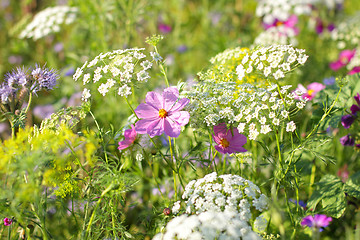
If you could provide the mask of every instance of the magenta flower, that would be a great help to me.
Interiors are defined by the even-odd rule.
[[[298,88],[297,89],[305,93],[302,96],[303,99],[305,99],[311,100],[315,97],[316,93],[324,89],[325,87],[326,86],[320,83],[315,82],[310,84],[309,84],[306,89],[302,84],[298,84]]]
[[[353,68],[349,73],[348,71],[348,75],[352,75],[356,73],[359,73],[360,71],[360,66],[355,66],[357,67],[353,67]]]
[[[298,34],[299,31],[297,27],[295,26],[298,22],[298,17],[296,15],[292,15],[285,21],[281,21],[277,19],[276,18],[272,24],[269,24],[263,23],[263,25],[266,30],[273,27],[283,26],[287,28],[292,28],[294,30],[295,34]]]
[[[332,218],[327,216],[323,214],[316,214],[313,216],[310,215],[303,218],[301,224],[303,226],[313,227],[319,229],[319,231],[320,231],[324,230],[321,228],[326,227],[327,227],[332,220]]]
[[[339,139],[340,143],[344,146],[354,146],[355,143],[355,139],[349,134],[348,134],[344,136]]]
[[[10,226],[12,224],[13,220],[8,218],[4,218],[3,222],[4,220],[4,223],[5,226]]]
[[[137,134],[135,130],[135,129],[134,125],[131,125],[131,129],[129,129],[125,130],[124,135],[125,139],[122,141],[121,141],[118,143],[119,145],[118,149],[121,150],[125,149],[127,148],[133,144],[136,138]]]
[[[172,29],[170,25],[167,25],[163,23],[159,23],[161,24],[158,24],[158,28],[160,32],[165,34],[170,33]]]
[[[237,152],[246,152],[247,150],[242,147],[247,141],[247,139],[244,135],[240,134],[236,128],[228,129],[225,123],[222,123],[214,127],[214,131],[213,138],[214,140],[218,145],[215,146],[215,149],[219,152],[224,154],[229,153],[229,154]]]
[[[178,100],[179,94],[179,90],[175,87],[170,87],[165,89],[161,95],[155,92],[148,92],[146,96],[146,102],[139,105],[135,110],[135,112],[140,119],[135,125],[135,129],[137,133],[142,134],[148,134],[152,137],[161,135],[164,133],[168,136],[177,138],[180,134],[181,130],[181,126],[185,126],[189,121],[190,116],[187,111],[180,111],[189,103],[189,99],[185,98]]]
[[[339,59],[335,61],[330,63],[330,65],[329,65],[332,70],[336,71],[343,67],[347,65],[354,56],[356,51],[357,50],[343,50],[339,55]]]

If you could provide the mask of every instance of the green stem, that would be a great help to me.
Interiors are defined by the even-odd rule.
[[[177,192],[176,179],[176,175],[178,171],[177,166],[176,159],[175,162],[176,172],[174,169],[173,172],[173,178],[174,184],[175,198],[175,202],[177,199]],[[169,135],[168,140],[169,138],[169,145],[170,151],[171,161],[169,162],[173,162],[173,152],[172,147],[171,138]]]
[[[167,87],[171,86],[169,84],[169,83],[166,73],[164,66],[163,68],[163,63],[160,63],[159,65],[161,72],[163,75],[164,76]],[[156,46],[154,46],[155,52],[160,55]]]
[[[28,104],[25,110],[25,115],[27,113],[30,108],[30,107],[32,100],[32,93],[30,90],[29,97]]]
[[[139,119],[139,118],[135,112],[133,108],[129,102],[126,96],[124,96],[124,97],[126,101],[126,102],[133,113],[137,119],[138,121]]]

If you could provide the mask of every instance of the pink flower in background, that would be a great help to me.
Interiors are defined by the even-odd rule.
[[[343,50],[339,55],[339,59],[335,61],[330,63],[330,65],[329,65],[332,70],[336,71],[343,67],[347,65],[354,56],[356,51],[357,50]]]
[[[354,67],[349,73],[348,71],[348,75],[352,75],[356,73],[359,73],[360,71],[360,66],[358,66]]]
[[[299,31],[297,27],[295,26],[298,22],[298,17],[296,15],[292,15],[285,21],[281,21],[277,19],[276,18],[272,24],[269,24],[263,23],[263,25],[266,30],[272,27],[284,26],[284,27],[288,28],[292,28],[294,30],[295,34],[298,34]]]
[[[225,123],[222,123],[214,127],[214,132],[213,137],[214,141],[219,145],[215,146],[215,148],[217,151],[224,154],[229,153],[229,154],[237,152],[244,152],[248,151],[246,149],[242,147],[247,142],[247,138],[244,135],[240,134],[236,128],[228,129]]]
[[[326,86],[320,83],[315,82],[310,84],[309,84],[306,89],[302,84],[298,84],[298,86],[297,90],[301,90],[304,94],[302,96],[303,99],[305,99],[311,100],[315,97],[316,93],[324,89]]]
[[[122,141],[121,141],[118,143],[119,145],[118,149],[121,150],[125,149],[127,148],[133,144],[136,138],[137,134],[135,130],[135,129],[134,125],[131,125],[131,129],[129,129],[125,130],[124,135],[125,139]]]
[[[332,218],[327,216],[323,214],[316,214],[313,216],[310,215],[303,218],[301,224],[302,226],[306,226],[316,228],[320,230],[318,231],[320,231],[324,230],[322,228],[328,226],[332,220]]]
[[[158,28],[160,32],[165,34],[170,33],[172,29],[170,25],[167,25],[163,23],[159,23],[161,24],[158,24]]]
[[[186,111],[180,111],[189,103],[189,99],[185,98],[178,100],[179,94],[179,90],[175,87],[170,87],[165,89],[161,95],[155,92],[148,92],[146,96],[146,103],[141,103],[135,110],[135,112],[140,119],[135,125],[135,129],[137,133],[142,134],[148,134],[152,137],[162,135],[164,132],[167,136],[174,137],[179,137],[181,130],[181,126],[185,126],[189,122],[190,114]]]
[[[13,220],[8,218],[4,218],[3,222],[4,220],[4,223],[5,226],[10,226],[12,224]]]

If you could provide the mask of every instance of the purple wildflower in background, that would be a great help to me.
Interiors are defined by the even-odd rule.
[[[335,77],[331,76],[333,77],[325,78],[323,81],[323,83],[326,85],[331,85],[335,84]]]
[[[354,146],[355,142],[354,138],[352,138],[350,134],[345,135],[344,137],[340,138],[340,143],[344,146]]]
[[[12,224],[13,220],[8,218],[4,218],[3,222],[4,220],[4,223],[5,226],[10,226]]]
[[[187,111],[180,111],[189,103],[189,99],[183,98],[178,100],[179,96],[179,90],[175,87],[170,87],[165,89],[161,95],[155,92],[148,92],[146,96],[146,103],[141,103],[135,110],[135,112],[140,119],[135,125],[135,129],[137,133],[142,134],[149,134],[150,137],[159,136],[164,133],[170,137],[179,137],[181,130],[181,126],[185,126],[189,121],[190,116]]]
[[[323,231],[323,228],[328,226],[332,220],[332,218],[327,216],[323,214],[316,214],[313,216],[310,215],[303,218],[301,224],[302,226],[306,226],[314,228],[319,229],[320,232]]]

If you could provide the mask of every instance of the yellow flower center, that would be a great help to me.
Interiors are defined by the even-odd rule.
[[[284,24],[285,23],[281,21],[277,21],[279,22],[276,22],[276,26],[280,26]]]
[[[160,109],[159,112],[159,117],[162,118],[166,118],[166,117],[168,114],[166,110],[164,109]]]
[[[309,90],[308,91],[308,95],[311,96],[314,92],[315,91],[311,89]]]
[[[230,145],[229,141],[226,140],[228,139],[223,138],[220,140],[220,145],[224,148],[230,147],[228,146]]]

